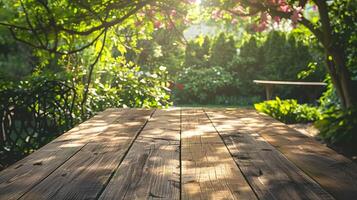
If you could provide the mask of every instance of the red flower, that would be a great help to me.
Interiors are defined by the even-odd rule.
[[[176,88],[179,90],[183,90],[184,88],[184,84],[178,83],[176,83]]]

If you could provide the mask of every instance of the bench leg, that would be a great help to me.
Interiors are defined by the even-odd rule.
[[[266,95],[266,100],[271,100],[272,98],[273,86],[271,85],[265,85]]]

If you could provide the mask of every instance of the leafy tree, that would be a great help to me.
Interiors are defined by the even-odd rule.
[[[200,52],[198,54],[199,57],[206,61],[207,61],[210,54],[211,45],[211,41],[210,37],[206,36],[204,38],[203,44],[202,44]]]
[[[234,56],[235,56],[237,51],[236,52],[235,42],[232,36],[231,35],[228,39],[224,33],[221,33],[212,45],[211,55],[210,60],[210,64],[213,66],[220,66],[226,68],[228,67],[228,63],[233,60]]]
[[[177,75],[180,70],[182,63],[184,54],[183,49],[183,44],[179,42],[182,36],[177,32],[172,30],[162,29],[153,32],[153,37],[149,39],[139,40],[136,48],[141,50],[135,52],[134,58],[127,58],[127,60],[136,60],[139,65],[142,66],[142,69],[148,71],[152,71],[161,67],[167,68],[169,75],[173,77]]]
[[[293,35],[287,35],[280,32],[273,31],[268,34],[267,41],[263,44],[262,48],[264,64],[264,74],[265,78],[273,80],[279,80],[284,77],[285,80],[291,80],[293,81],[297,79],[297,74],[301,71],[307,68],[309,64],[313,59],[310,52],[308,47],[301,42],[297,41]],[[318,78],[321,80],[314,80],[317,81],[322,81],[324,77],[324,76]],[[282,54],[280,53],[285,51],[286,53]]]
[[[242,87],[240,87],[239,92],[240,95],[245,96],[256,95],[260,95],[261,87],[254,84],[252,80],[256,79],[260,79],[260,75],[264,68],[264,57],[262,53],[262,50],[259,43],[255,37],[251,37],[248,41],[243,44],[239,49],[239,56],[236,56],[234,60],[230,64],[230,70],[235,73],[237,78],[241,83]]]
[[[87,65],[89,69],[85,70],[87,77],[80,80],[87,82],[84,89],[82,106],[85,105],[89,91],[95,72],[95,66],[100,62],[105,60],[116,59],[109,55],[113,52],[123,60],[130,54],[127,54],[131,47],[135,47],[137,41],[146,37],[150,36],[153,31],[163,28],[172,29],[179,29],[180,24],[184,25],[185,21],[186,9],[191,3],[190,1],[182,1],[172,0],[158,1],[144,0],[126,1],[122,0],[114,1],[48,1],[26,0],[20,0],[16,1],[0,1],[1,10],[6,10],[6,14],[0,16],[0,26],[8,28],[9,32],[15,40],[19,41],[33,48],[35,56],[39,58],[40,68],[45,68],[59,64],[60,68],[66,68],[65,63],[72,65],[72,61],[81,61],[74,64],[77,66],[83,64]],[[92,54],[86,61],[82,61],[82,56],[90,51]],[[109,57],[104,59],[104,54]]]
[[[207,36],[204,38],[200,36],[194,40],[189,41],[186,46],[185,53],[185,58],[183,66],[186,67],[191,67],[204,68],[208,67],[209,63],[210,52],[211,40]]]
[[[240,81],[239,94],[247,96],[258,95],[262,95],[262,87],[255,84],[252,80],[256,79],[271,80],[297,80],[298,78],[305,79],[312,81],[323,81],[326,72],[313,69],[310,63],[316,63],[316,61],[306,44],[299,40],[296,34],[289,34],[282,32],[274,31],[269,33],[266,37],[257,36],[253,36],[239,48],[239,55],[230,63],[230,69]],[[277,87],[273,90],[281,97],[286,98],[296,98],[302,101],[309,100],[305,91],[304,88],[294,87]],[[297,76],[302,70],[303,72],[301,76]],[[285,51],[285,53],[281,55],[281,51]],[[301,94],[298,96],[295,94]]]

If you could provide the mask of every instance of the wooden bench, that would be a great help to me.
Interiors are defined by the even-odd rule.
[[[271,100],[272,98],[273,87],[276,85],[286,85],[303,86],[326,86],[327,84],[323,82],[307,82],[289,81],[279,81],[261,80],[253,80],[254,83],[264,85],[266,93],[266,98],[267,100]]]
[[[238,109],[173,108],[164,110],[130,109],[108,109],[69,131],[22,160],[0,172],[0,199],[137,199],[271,199],[355,199],[357,195],[357,165],[351,161],[313,139],[306,136],[267,116],[259,114],[253,110]]]

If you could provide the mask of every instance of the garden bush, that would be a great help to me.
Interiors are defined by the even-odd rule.
[[[130,68],[120,67],[116,67],[102,71],[102,77],[107,76],[112,77],[108,80],[100,79],[96,79],[95,82],[89,92],[87,104],[88,109],[92,112],[98,112],[110,107],[136,107],[143,108],[157,107],[162,108],[171,105],[169,91],[165,86],[165,81],[163,76],[166,72],[166,69],[160,69],[154,72],[147,72],[141,71],[140,66]]]
[[[277,96],[275,100],[271,100],[256,104],[254,104],[256,110],[267,114],[278,120],[288,124],[297,123],[302,123],[313,122],[322,118],[322,116],[318,108],[310,106],[306,104],[298,104],[296,99],[281,100]]]
[[[321,137],[325,140],[331,143],[353,144],[357,142],[357,108],[354,108],[347,111],[336,109],[332,109],[323,114],[323,119],[318,121],[314,123],[315,127],[319,129]]]
[[[174,90],[175,94],[175,98],[176,102],[183,103],[209,103],[214,101],[216,95],[220,93],[224,88],[228,88],[238,84],[238,80],[234,80],[232,74],[226,71],[221,67],[212,67],[210,68],[197,69],[195,68],[187,68],[183,73],[179,75],[177,82],[184,85],[184,88],[176,89]]]

